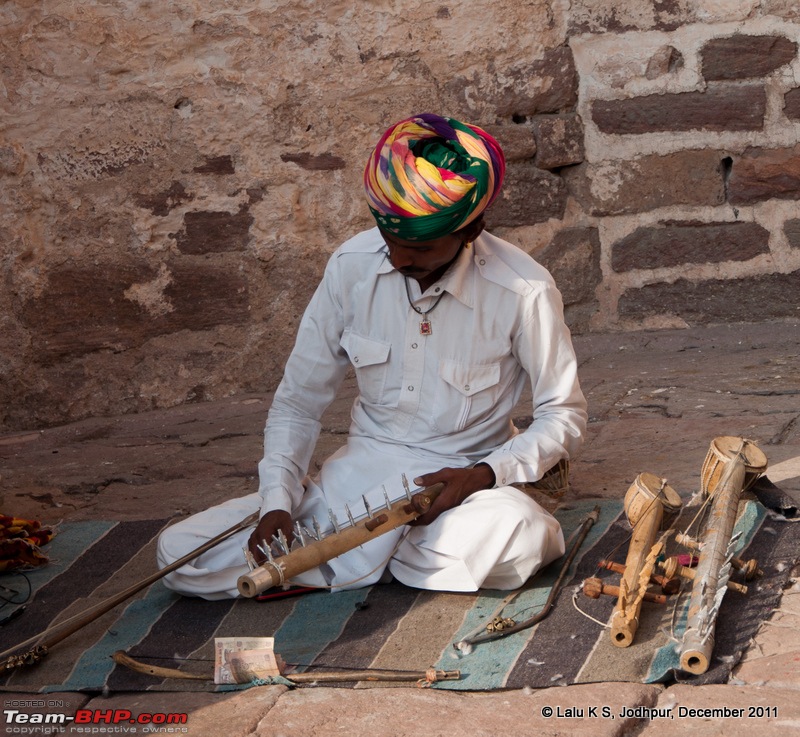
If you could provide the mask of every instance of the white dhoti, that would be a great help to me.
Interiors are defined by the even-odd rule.
[[[396,529],[291,580],[293,584],[330,587],[336,591],[376,584],[387,568],[401,583],[424,590],[474,591],[480,588],[511,589],[521,586],[536,570],[564,554],[564,540],[559,524],[546,510],[517,488],[506,486],[473,493],[458,507],[441,514],[431,525]],[[293,518],[310,529],[316,519],[324,533],[332,531],[331,510],[341,524],[349,524],[347,509],[356,517],[365,515],[363,495],[373,510],[385,505],[387,495],[391,502],[404,496],[402,473],[411,478],[448,466],[463,465],[464,460],[409,452],[408,447],[384,445],[364,438],[354,438],[324,464],[319,477],[309,482],[300,506],[291,512]],[[241,531],[164,578],[166,586],[181,593],[212,599],[238,596],[237,579],[249,570],[243,552],[252,530]],[[163,531],[158,544],[158,566],[166,566],[261,508],[262,498],[256,493],[228,501],[175,524]]]

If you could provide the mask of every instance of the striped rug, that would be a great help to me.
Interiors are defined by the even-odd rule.
[[[597,561],[609,555],[624,562],[629,529],[619,501],[602,502],[600,519],[584,543],[567,583],[550,615],[535,627],[462,652],[453,645],[488,622],[506,593],[486,591],[470,594],[419,591],[394,583],[334,594],[316,593],[265,602],[248,600],[209,602],[178,597],[158,582],[54,647],[39,664],[11,672],[0,681],[2,690],[46,692],[64,691],[223,690],[240,687],[215,687],[213,683],[152,678],[116,665],[109,656],[118,649],[150,664],[213,675],[213,638],[228,636],[275,636],[276,651],[298,671],[369,668],[423,670],[429,667],[461,671],[461,680],[438,683],[436,689],[487,690],[608,681],[655,682],[659,681],[724,682],[762,620],[776,605],[797,553],[797,526],[770,516],[762,505],[752,501],[744,503],[738,526],[744,531],[740,544],[747,554],[758,558],[766,576],[745,596],[726,595],[719,617],[714,662],[705,676],[686,678],[674,672],[679,660],[670,638],[679,638],[685,618],[686,596],[665,607],[645,604],[635,644],[623,649],[612,646],[608,632],[600,623],[608,621],[615,601],[608,596],[596,601],[577,593],[580,581],[597,573]],[[42,631],[46,626],[84,610],[140,580],[153,571],[155,539],[167,520],[130,522],[81,522],[64,525],[50,546],[51,565],[29,574],[34,593],[24,614],[0,629],[0,645],[4,650]],[[544,603],[561,567],[558,561],[529,582],[502,613],[519,621],[533,616]],[[595,504],[586,500],[556,513],[567,535],[578,526]],[[609,583],[617,583],[618,575],[604,571]]]

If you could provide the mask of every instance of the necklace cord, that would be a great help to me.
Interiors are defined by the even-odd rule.
[[[428,310],[424,311],[413,304],[408,284],[408,277],[404,277],[404,281],[406,290],[406,293],[409,304],[413,310],[424,317],[425,317],[434,310],[446,293],[444,290],[434,303]]]

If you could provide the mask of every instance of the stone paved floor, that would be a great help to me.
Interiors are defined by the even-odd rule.
[[[407,688],[363,689],[262,687],[234,694],[146,693],[94,697],[78,694],[47,694],[44,707],[20,707],[20,711],[41,714],[49,701],[65,703],[61,710],[125,708],[134,713],[187,712],[186,734],[285,737],[438,735],[646,735],[783,735],[800,730],[800,588],[794,574],[778,609],[762,627],[727,685],[694,687],[607,683],[538,690],[459,694]],[[668,331],[580,336],[575,341],[591,418],[586,445],[573,466],[570,491],[564,499],[621,497],[636,474],[646,470],[668,478],[671,485],[687,497],[698,487],[701,466],[711,439],[718,435],[742,435],[758,442],[770,461],[768,476],[800,501],[800,326],[794,321]],[[67,426],[0,436],[0,509],[51,522],[93,518],[131,519],[187,514],[255,488],[263,422],[272,396],[264,393],[128,416],[90,419]],[[315,455],[315,465],[343,442],[355,385],[350,378],[324,419],[324,431]],[[520,425],[531,419],[525,396],[514,419]],[[31,695],[4,694],[5,709]],[[6,725],[9,734],[22,734],[20,725]]]

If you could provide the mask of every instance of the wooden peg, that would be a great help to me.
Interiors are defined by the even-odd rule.
[[[749,581],[764,575],[764,571],[759,568],[757,559],[753,559],[744,560],[738,557],[731,557],[731,563],[732,567],[738,570],[742,571],[745,580]],[[682,534],[678,534],[675,538],[678,543],[688,548],[699,551],[702,547],[701,543],[688,535]]]
[[[681,583],[678,577],[669,578],[661,575],[654,574],[650,576],[650,582],[660,586],[663,593],[667,595],[677,594],[681,587]],[[601,560],[599,566],[623,575],[627,567],[623,564],[607,560]]]
[[[604,584],[600,578],[588,578],[583,583],[583,593],[593,599],[597,599],[602,595],[608,595],[616,597],[620,596],[620,590],[618,586]],[[645,601],[661,604],[666,604],[668,596],[646,592],[643,597]]]
[[[658,563],[668,578],[679,576],[692,580],[696,578],[696,569],[683,566],[679,564],[677,558],[673,556],[665,561]],[[748,590],[747,586],[731,581],[727,581],[727,588],[742,594],[746,594]]]

